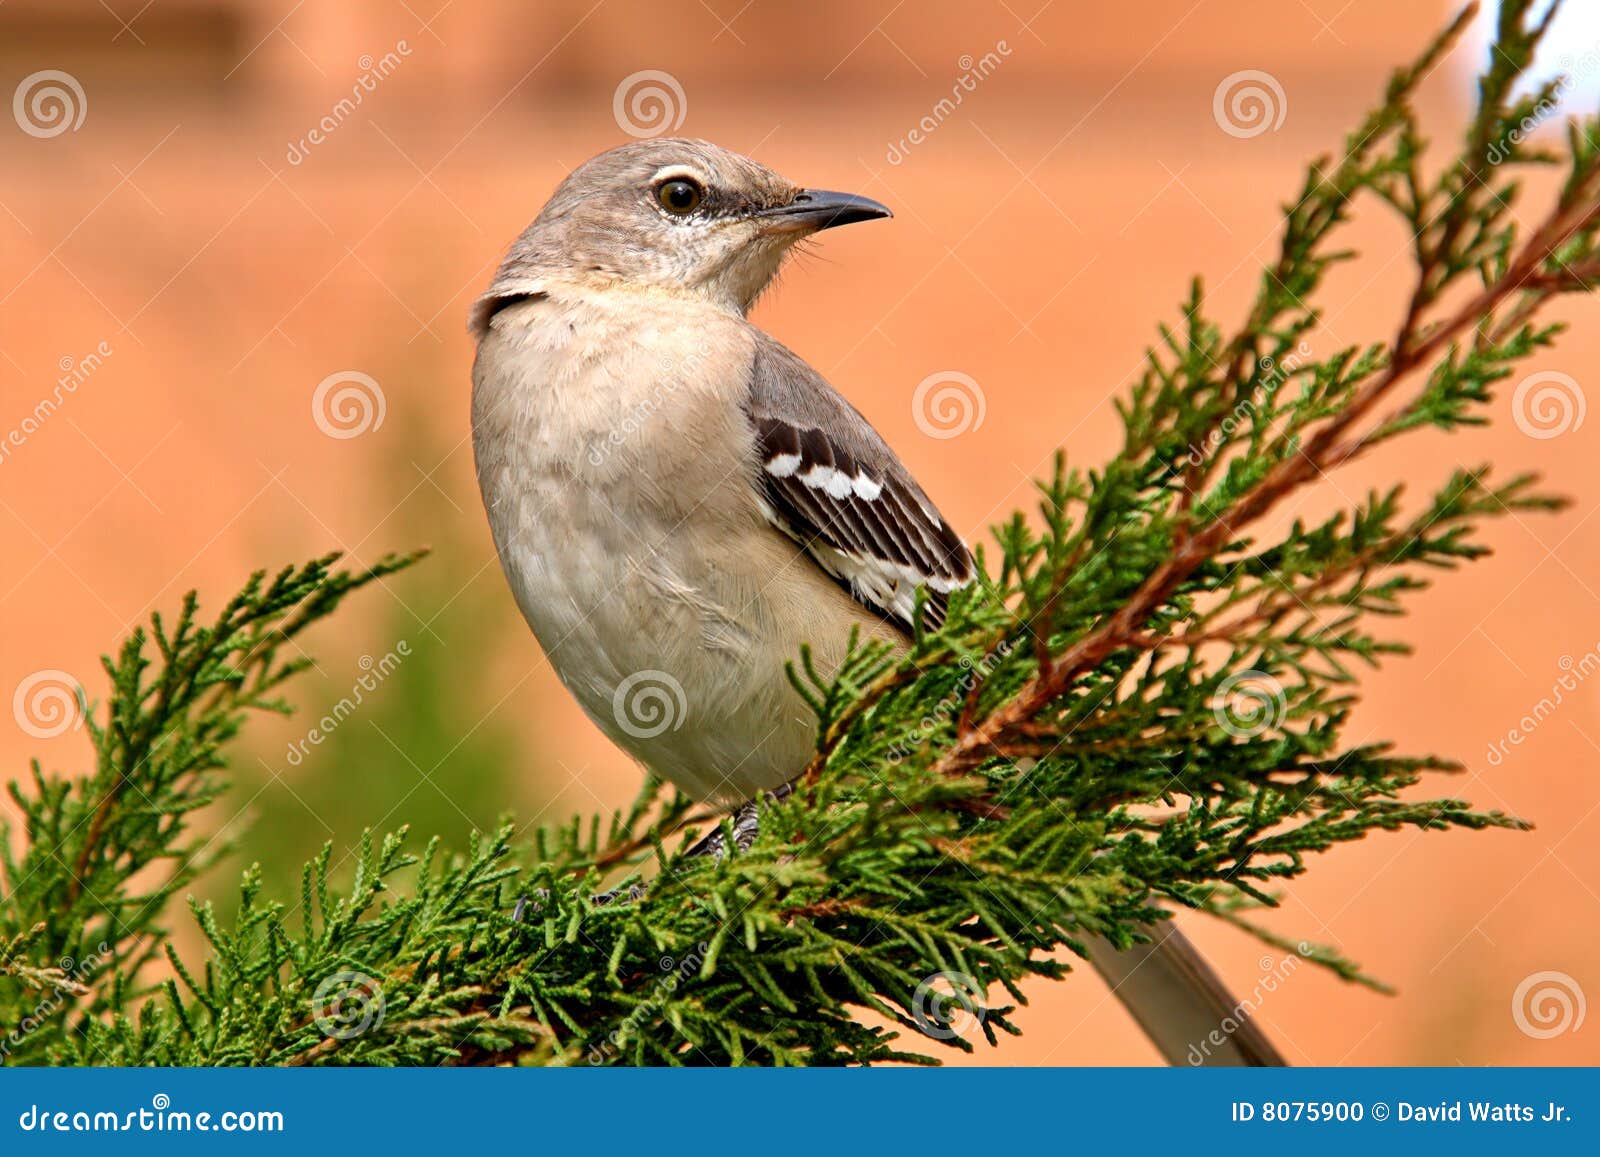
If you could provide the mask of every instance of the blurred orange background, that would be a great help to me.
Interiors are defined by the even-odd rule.
[[[326,838],[342,856],[366,826],[464,835],[506,811],[542,823],[627,802],[639,772],[586,721],[552,676],[502,584],[471,473],[467,310],[509,242],[571,166],[637,132],[668,128],[750,153],[802,184],[859,191],[894,207],[895,221],[832,234],[757,307],[756,319],[820,369],[867,413],[970,539],[1021,505],[1057,446],[1090,466],[1113,453],[1119,434],[1111,400],[1128,387],[1158,320],[1174,318],[1192,273],[1204,273],[1216,313],[1238,319],[1309,157],[1336,146],[1378,95],[1387,70],[1417,53],[1454,6],[1377,0],[1155,0],[1136,6],[1036,0],[959,3],[553,0],[536,5],[458,0],[11,0],[0,8],[0,95],[20,94],[0,129],[0,435],[0,695],[9,700],[36,671],[65,672],[103,698],[97,655],[195,586],[214,610],[248,571],[342,548],[358,559],[431,542],[436,557],[366,595],[309,643],[320,663],[294,690],[301,715],[254,726],[234,794],[214,822],[290,896],[295,866]],[[1513,423],[1508,383],[1489,429],[1451,438],[1424,434],[1338,478],[1300,508],[1323,511],[1397,477],[1426,489],[1457,463],[1539,469],[1577,504],[1558,517],[1510,517],[1488,529],[1495,556],[1440,581],[1397,629],[1418,653],[1364,678],[1365,702],[1348,737],[1462,759],[1468,774],[1432,788],[1530,818],[1535,832],[1383,836],[1331,853],[1288,892],[1274,930],[1335,945],[1401,991],[1389,999],[1302,967],[1256,1013],[1295,1064],[1562,1064],[1600,1061],[1600,1022],[1542,1035],[1519,1028],[1513,998],[1526,977],[1557,971],[1568,995],[1599,994],[1600,682],[1585,684],[1503,759],[1487,754],[1600,640],[1600,417],[1536,439]],[[976,1054],[975,1064],[1153,1063],[1156,1055],[1090,971],[1030,988],[1022,1038]],[[1366,256],[1335,278],[1319,349],[1388,338],[1409,285],[1405,237],[1371,214],[1352,233]],[[950,439],[924,435],[910,405],[916,384],[942,370],[971,375],[986,400],[982,424]],[[310,722],[403,639],[411,653],[331,745],[289,757]],[[36,754],[50,767],[82,768],[90,757],[82,730],[41,737],[0,711],[0,764],[13,776]],[[1271,75],[1282,122],[1228,133],[1213,110],[1220,82],[1246,69]],[[1199,919],[1184,921],[1237,991],[1250,992],[1282,955]],[[1573,331],[1531,370],[1570,374],[1580,403],[1600,350],[1600,302],[1572,307]],[[1466,114],[1480,42],[1432,78],[1426,113],[1442,137]],[[44,69],[68,73],[69,126],[38,120],[19,92]],[[1595,50],[1600,21],[1579,10],[1557,27],[1549,64]],[[318,385],[360,388],[367,406],[332,407]],[[954,110],[935,107],[976,70]]]

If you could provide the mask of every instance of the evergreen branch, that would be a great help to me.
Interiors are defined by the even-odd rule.
[[[859,642],[830,677],[802,653],[790,680],[818,716],[818,754],[788,800],[765,807],[756,844],[714,863],[683,853],[710,818],[651,781],[628,809],[518,836],[509,825],[451,856],[433,839],[414,855],[405,833],[362,839],[351,879],[334,878],[332,846],[305,868],[297,902],[273,900],[259,870],[245,872],[237,917],[191,906],[208,946],[204,968],[190,968],[170,946],[162,911],[211,859],[187,818],[222,792],[222,751],[251,709],[284,710],[277,688],[304,664],[275,652],[356,586],[409,560],[342,577],[324,560],[248,584],[211,628],[196,627],[193,596],[169,632],[158,618],[112,661],[105,721],[91,724],[98,766],[85,781],[42,775],[11,790],[26,819],[22,859],[5,859],[0,930],[0,1019],[37,1028],[5,1039],[8,1058],[91,1064],[821,1064],[932,1060],[902,1046],[902,1035],[961,1050],[1017,1031],[1025,979],[1062,977],[1090,934],[1130,945],[1178,906],[1202,910],[1288,951],[1291,942],[1248,921],[1321,853],[1378,832],[1527,827],[1523,820],[1452,798],[1412,798],[1423,778],[1459,770],[1449,759],[1345,742],[1356,664],[1374,665],[1405,649],[1382,631],[1439,572],[1483,557],[1485,520],[1560,506],[1527,476],[1496,483],[1487,468],[1455,472],[1414,509],[1391,487],[1319,522],[1265,535],[1269,515],[1329,472],[1400,436],[1484,422],[1495,387],[1559,336],[1540,316],[1560,294],[1589,292],[1600,272],[1600,147],[1593,118],[1575,122],[1560,152],[1533,148],[1513,132],[1555,85],[1515,95],[1550,16],[1533,19],[1529,0],[1506,0],[1476,109],[1456,151],[1434,167],[1411,101],[1471,18],[1471,8],[1391,83],[1339,157],[1312,163],[1243,323],[1229,332],[1210,318],[1197,281],[1175,326],[1163,327],[1121,412],[1123,448],[1097,472],[1056,465],[1033,520],[1020,513],[995,531],[997,574],[952,595],[943,628],[919,631],[907,655]],[[1411,241],[1412,287],[1391,337],[1321,351],[1326,273],[1357,255],[1339,246],[1357,210],[1398,215]],[[1568,169],[1550,208],[1528,229],[1509,211],[1523,173],[1559,162]],[[1294,944],[1291,951],[1351,982],[1378,983],[1330,950]],[[109,962],[86,977],[49,961],[100,942]],[[609,887],[629,887],[653,858],[660,871],[634,903],[595,903]]]
[[[161,956],[167,930],[159,921],[167,901],[216,860],[224,849],[193,831],[190,816],[221,797],[224,746],[239,733],[248,711],[288,711],[271,693],[308,664],[304,659],[279,660],[280,650],[308,626],[332,613],[347,593],[411,564],[419,555],[385,559],[360,572],[336,572],[332,555],[272,576],[259,571],[209,626],[197,621],[198,602],[191,593],[171,627],[158,613],[126,641],[116,658],[102,660],[113,691],[105,723],[86,710],[86,724],[98,761],[91,776],[71,779],[47,773],[34,761],[29,785],[13,782],[7,790],[22,814],[24,855],[0,862],[5,901],[0,907],[0,937],[23,937],[33,954],[62,960],[73,977],[72,997],[51,1010],[57,1021],[80,1003],[96,1014],[143,994],[138,978],[146,965]],[[21,993],[0,983],[0,1009],[9,1013]],[[9,825],[0,825],[0,849],[7,846]],[[28,1013],[5,1018],[13,1023],[40,1018]],[[159,660],[153,665],[147,651],[153,641]]]

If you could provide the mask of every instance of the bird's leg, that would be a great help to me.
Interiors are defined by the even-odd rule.
[[[747,851],[753,844],[759,833],[759,806],[757,800],[750,800],[738,806],[732,813],[734,845],[741,851]],[[685,852],[685,858],[711,857],[720,858],[726,854],[726,833],[720,824]],[[589,900],[595,907],[621,902],[633,902],[642,898],[647,890],[644,884],[635,884],[625,889],[616,889],[595,895]],[[512,916],[513,922],[520,922],[530,905],[536,912],[540,906],[538,900],[524,896],[518,900]],[[793,791],[793,783],[786,783],[765,795],[770,802],[778,802],[788,797]]]
[[[740,805],[732,814],[734,844],[741,851],[748,851],[759,834],[759,809],[757,800],[750,800]],[[690,848],[685,854],[686,858],[705,856],[719,858],[726,853],[726,834],[720,825]],[[774,803],[782,801],[792,793],[793,783],[785,783],[770,793],[766,793],[768,800]]]
[[[742,851],[747,850],[759,833],[759,819],[757,803],[752,800],[739,805],[731,814],[734,844]],[[726,852],[727,833],[720,823],[705,836],[683,853],[686,859],[704,857],[721,858]]]
[[[614,903],[630,903],[640,900],[645,896],[647,889],[643,883],[636,883],[626,888],[615,889],[592,896],[589,903],[594,906],[603,906]]]

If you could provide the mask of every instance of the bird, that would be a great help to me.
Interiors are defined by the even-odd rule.
[[[815,717],[788,680],[786,666],[808,646],[817,671],[836,671],[856,637],[905,648],[920,614],[929,628],[941,625],[951,593],[975,580],[975,563],[967,545],[872,424],[803,359],[749,321],[748,314],[795,248],[826,229],[893,217],[887,206],[865,196],[800,186],[751,158],[701,140],[659,136],[611,148],[572,170],[512,246],[469,316],[475,346],[471,415],[475,468],[495,548],[515,601],[561,682],[601,731],[648,770],[691,796],[733,809],[736,841],[753,839],[763,795],[781,795],[815,753]],[[1169,1062],[1184,1063],[1196,1042],[1224,1024],[1237,1026],[1204,1053],[1208,1064],[1277,1064],[1281,1058],[1188,940],[1165,922],[1129,951],[1088,936],[1089,956]],[[723,851],[721,830],[701,843],[712,855]]]

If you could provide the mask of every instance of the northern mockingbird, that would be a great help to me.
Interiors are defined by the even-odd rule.
[[[738,806],[737,834],[753,834],[759,794],[779,790],[803,770],[814,750],[815,719],[786,678],[785,666],[809,643],[818,669],[832,671],[845,655],[851,632],[904,645],[920,586],[928,590],[923,613],[941,623],[949,592],[973,580],[973,556],[867,419],[802,360],[745,317],[795,244],[823,229],[892,215],[866,197],[799,187],[751,159],[700,141],[658,138],[613,148],[574,170],[512,247],[470,320],[477,343],[472,411],[476,468],[496,547],[515,599],[562,681],[601,730],[644,765],[692,796]],[[1203,1053],[1210,1063],[1281,1063],[1198,955],[1170,926],[1149,931],[1157,943],[1122,953],[1095,941],[1094,961],[1170,1061],[1178,1064],[1215,1029],[1227,1039]]]

